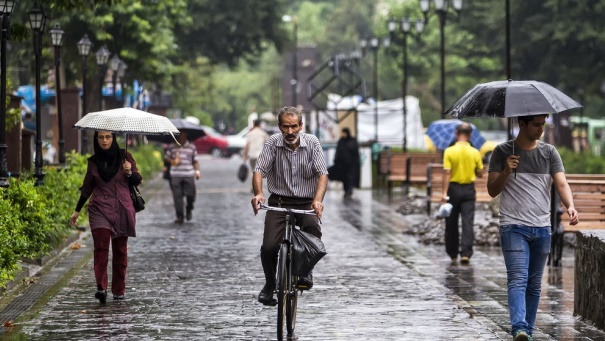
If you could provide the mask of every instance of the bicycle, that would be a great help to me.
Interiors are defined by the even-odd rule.
[[[286,226],[283,239],[279,249],[276,284],[276,290],[278,304],[277,331],[278,341],[282,341],[284,332],[284,323],[286,324],[287,338],[293,338],[296,320],[298,296],[302,290],[297,288],[298,275],[292,274],[292,231],[295,227],[296,223],[296,218],[294,214],[304,214],[315,215],[315,210],[303,210],[274,207],[260,203],[259,209],[277,211],[286,213]]]

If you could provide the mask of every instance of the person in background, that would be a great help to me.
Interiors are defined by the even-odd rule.
[[[111,289],[114,299],[124,299],[125,289],[126,270],[128,262],[127,255],[128,247],[127,243],[129,237],[136,237],[136,214],[130,195],[129,184],[137,186],[141,183],[142,178],[138,171],[136,163],[131,154],[118,146],[115,134],[104,131],[94,132],[94,155],[88,158],[88,165],[81,189],[81,195],[76,207],[69,220],[72,225],[76,226],[79,213],[89,198],[88,208],[90,227],[93,239],[94,249],[94,270],[97,287],[96,297],[102,305],[106,303],[108,282],[107,269],[110,243],[112,248],[112,284]]]
[[[508,303],[512,335],[515,341],[531,341],[540,299],[543,271],[550,252],[551,240],[551,181],[553,182],[567,211],[570,225],[576,225],[580,220],[575,206],[571,190],[567,182],[561,157],[555,147],[539,140],[543,133],[547,115],[518,116],[519,132],[516,139],[500,144],[495,148],[490,160],[487,186],[490,196],[495,197],[500,194],[500,208],[499,212],[501,245],[507,272]]]
[[[173,196],[176,217],[175,224],[183,224],[185,219],[189,222],[192,218],[192,211],[194,208],[194,204],[196,197],[196,187],[195,180],[199,180],[201,175],[198,162],[196,158],[197,150],[194,144],[190,143],[187,139],[187,132],[181,129],[178,138],[179,144],[175,143],[171,144],[166,153],[165,160],[170,163],[170,183]],[[187,203],[184,205],[184,198]]]
[[[468,264],[473,253],[476,192],[474,183],[475,179],[483,176],[483,164],[480,153],[477,149],[471,146],[470,139],[472,132],[472,126],[467,123],[463,123],[456,127],[456,140],[455,144],[445,149],[443,157],[443,194],[441,202],[452,204],[452,211],[446,219],[445,239],[446,251],[453,261],[457,261],[459,253],[461,264]],[[462,219],[462,233],[460,238],[459,229],[459,219],[460,215]]]
[[[323,210],[322,202],[325,194],[328,180],[326,166],[321,145],[317,137],[303,132],[302,112],[295,107],[283,107],[278,114],[278,123],[281,133],[272,135],[267,141],[258,159],[253,175],[254,196],[251,201],[254,214],[258,213],[259,203],[266,203],[262,188],[263,177],[267,178],[268,189],[271,194],[267,201],[270,206],[307,210],[312,208],[317,215],[297,215],[296,220],[302,230],[320,238],[322,234],[319,223]],[[286,212],[267,211],[265,218],[263,240],[261,248],[261,261],[265,277],[265,284],[258,296],[258,301],[265,305],[273,305],[278,304],[273,296],[275,287],[277,261],[279,246],[282,242],[286,218]],[[313,285],[313,278],[311,272],[306,276],[300,277],[297,285],[300,290],[309,290]]]
[[[329,178],[332,180],[337,180],[342,181],[344,190],[344,198],[351,198],[354,187],[359,187],[360,177],[360,166],[359,147],[356,139],[351,134],[349,128],[343,128],[341,132],[341,137],[337,144],[334,161],[334,165],[329,168]]]
[[[253,172],[258,158],[262,150],[265,143],[270,136],[261,128],[261,120],[254,120],[253,126],[247,134],[247,141],[242,155],[243,161],[249,160],[250,168]]]

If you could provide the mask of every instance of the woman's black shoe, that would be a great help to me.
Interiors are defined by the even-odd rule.
[[[95,295],[95,298],[99,299],[99,301],[101,304],[105,304],[106,302],[107,296],[107,292],[104,290],[98,290]]]

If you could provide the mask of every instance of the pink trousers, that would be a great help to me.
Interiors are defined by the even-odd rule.
[[[111,233],[109,229],[97,228],[92,231],[94,246],[94,271],[98,290],[107,290],[108,284],[107,268],[108,264],[109,250],[110,242],[112,245],[112,283],[111,292],[115,295],[124,295],[125,291],[125,286],[126,270],[128,262],[127,255],[127,245],[128,237],[111,238]]]

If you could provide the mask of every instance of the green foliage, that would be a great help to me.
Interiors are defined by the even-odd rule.
[[[35,257],[41,253],[49,251],[51,246],[48,237],[55,236],[56,228],[56,222],[52,220],[48,207],[49,202],[42,195],[38,189],[34,187],[34,179],[21,178],[17,179],[12,178],[10,184],[10,189],[7,191],[8,199],[17,208],[16,213],[16,217],[23,222],[24,226],[23,232],[28,241],[29,247],[28,251],[24,256],[31,257]]]
[[[605,160],[600,156],[593,155],[589,150],[582,153],[575,153],[575,152],[565,148],[559,148],[558,150],[562,158],[566,173],[573,174],[605,174]]]
[[[6,189],[2,189],[0,197],[0,211],[3,212],[0,216],[0,239],[2,246],[0,249],[0,287],[4,287],[6,282],[13,278],[13,272],[19,268],[17,263],[26,252],[28,245],[28,241],[24,233],[24,222],[19,219],[19,215],[18,208],[12,204],[10,200],[6,198]]]
[[[160,148],[152,144],[138,146],[136,149],[129,149],[129,152],[132,154],[137,166],[139,172],[144,180],[154,177],[163,166],[163,153],[158,149]]]

